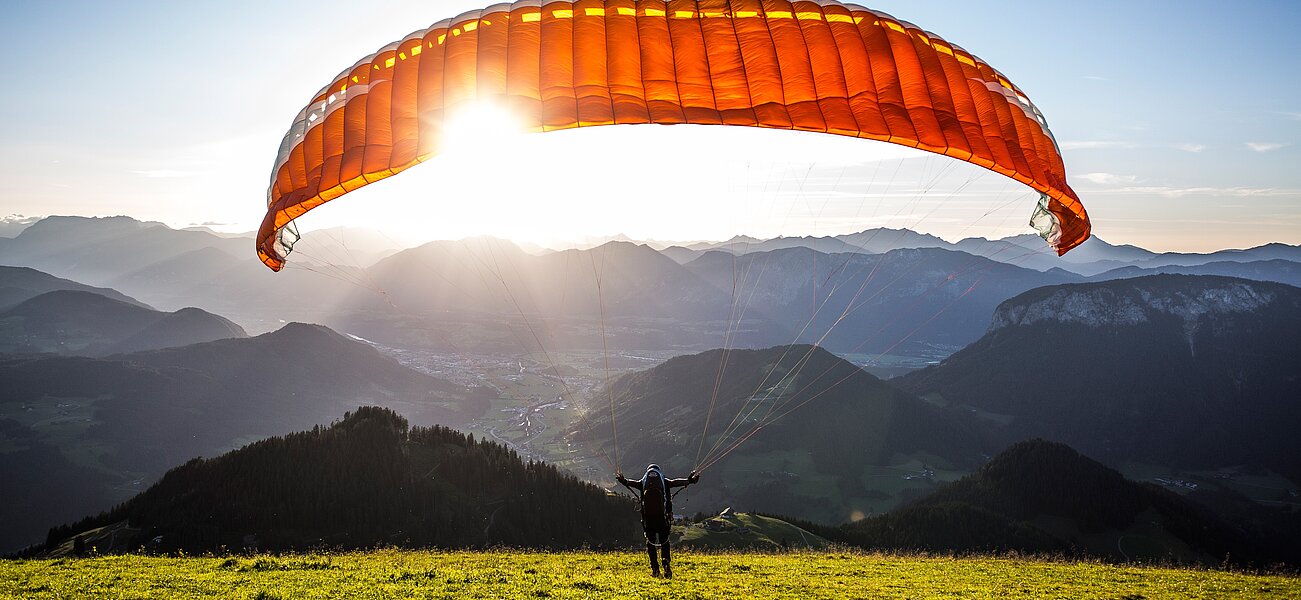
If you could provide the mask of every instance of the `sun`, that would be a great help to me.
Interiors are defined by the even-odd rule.
[[[444,122],[441,133],[440,155],[449,162],[463,158],[479,160],[500,153],[502,148],[515,146],[527,132],[520,119],[510,110],[499,103],[488,101],[477,101],[454,110]]]

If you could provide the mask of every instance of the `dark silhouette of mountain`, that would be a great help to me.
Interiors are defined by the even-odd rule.
[[[483,414],[493,390],[468,388],[410,370],[365,344],[349,340],[323,327],[295,323],[268,334],[99,358],[48,356],[0,357],[0,401],[7,413],[37,434],[36,441],[54,447],[76,465],[96,471],[112,483],[99,489],[117,502],[151,482],[165,470],[195,456],[212,456],[255,440],[324,423],[361,402],[400,410],[418,423],[458,425]],[[22,522],[26,536],[0,539],[0,551],[38,542],[42,526],[80,516],[57,511],[52,501],[49,511],[18,515],[8,507],[28,505],[39,491],[9,485],[14,475],[0,471],[0,486],[8,498],[0,507],[0,522]]]
[[[883,254],[822,254],[802,247],[737,257],[721,252],[709,252],[685,267],[729,294],[729,303],[734,289],[739,306],[762,315],[795,332],[802,332],[798,342],[817,343],[838,352],[932,351],[942,356],[980,337],[995,307],[1007,298],[1039,286],[1078,280],[1079,276],[1059,270],[1045,273],[952,251],[934,248],[896,250]]]
[[[1129,266],[1115,269],[1096,275],[1091,279],[1100,280],[1110,280],[1130,278],[1156,274],[1215,275],[1248,279],[1258,281],[1271,281],[1301,287],[1301,263],[1278,259],[1246,262],[1223,261],[1191,266],[1164,266],[1148,268]]]
[[[617,427],[619,462],[631,472],[653,461],[683,475],[696,466],[696,453],[718,446],[717,452],[703,452],[701,462],[752,433],[734,452],[707,471],[710,483],[690,490],[692,503],[712,509],[733,505],[827,522],[845,521],[858,506],[887,506],[892,500],[864,484],[863,474],[868,467],[895,464],[905,455],[923,455],[945,468],[968,468],[979,464],[983,451],[961,413],[941,410],[898,390],[823,349],[810,346],[790,346],[756,350],[713,351],[673,358],[651,369],[617,378],[607,393],[595,394],[594,406],[574,425],[573,438],[613,453],[610,413],[605,400],[612,397]],[[710,422],[708,438],[701,442],[706,420]]]
[[[67,290],[57,290],[36,296],[0,313],[0,352],[47,352],[96,356],[120,352],[180,346],[232,337],[246,337],[244,330],[227,319],[190,307],[170,314],[112,299],[94,292]]]
[[[1125,460],[1181,467],[1213,467],[1244,464],[1270,468],[1301,482],[1301,405],[1301,289],[1280,284],[1211,276],[1160,275],[1113,281],[1045,287],[1027,292],[1000,305],[985,336],[937,365],[891,381],[902,388],[947,405],[965,406],[985,414],[1002,440],[1039,436],[1065,442],[1113,465]]]
[[[1297,560],[1298,553],[1285,532],[1276,530],[1263,536],[1247,533],[1187,499],[1156,486],[1128,481],[1120,474],[1060,443],[1034,440],[1017,443],[995,457],[975,473],[940,488],[892,512],[832,529],[814,527],[815,533],[870,549],[915,550],[951,552],[1007,552],[1057,553],[1097,557],[1118,561],[1168,561],[1210,564],[1262,564]]]
[[[492,442],[481,441],[444,427],[409,427],[407,420],[386,408],[362,407],[329,426],[263,440],[213,459],[194,459],[172,470],[145,492],[96,517],[50,531],[45,549],[50,552],[82,532],[126,521],[138,535],[102,552],[125,552],[158,538],[148,549],[196,553],[252,547],[270,551],[306,550],[317,547],[360,548],[388,545],[453,548],[507,546],[562,549],[627,547],[638,538],[632,502],[565,474],[550,465],[522,461],[516,453]]]
[[[65,290],[92,292],[111,299],[149,309],[153,308],[113,289],[93,287],[69,280],[56,277],[31,268],[21,267],[0,266],[0,312],[19,303],[47,292]]]

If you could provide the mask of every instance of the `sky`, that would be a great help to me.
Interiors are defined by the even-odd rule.
[[[0,215],[123,214],[176,226],[203,225],[230,232],[253,230],[264,214],[268,177],[281,137],[303,104],[336,73],[384,45],[446,17],[487,5],[483,0],[255,1],[199,2],[16,0],[0,7],[0,39],[11,77],[0,92]],[[879,1],[866,4],[918,25],[972,51],[1010,77],[1043,110],[1063,151],[1071,183],[1088,207],[1098,237],[1164,251],[1204,251],[1277,242],[1301,244],[1301,35],[1301,1],[1066,2]],[[722,127],[608,127],[520,136],[500,114],[463,123],[445,156],[327,204],[301,219],[304,229],[349,225],[380,226],[405,241],[487,234],[541,243],[616,233],[662,240],[724,239],[733,235],[830,235],[878,226],[909,227],[951,239],[1025,234],[1035,195],[1012,181],[956,161],[877,143],[819,134]]]

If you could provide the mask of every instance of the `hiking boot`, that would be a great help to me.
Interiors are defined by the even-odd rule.
[[[667,563],[664,566],[664,578],[668,579],[672,579],[672,572],[670,567]]]

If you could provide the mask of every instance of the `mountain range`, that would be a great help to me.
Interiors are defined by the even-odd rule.
[[[856,346],[871,352],[894,346],[906,352],[942,356],[975,339],[997,303],[1036,286],[1076,281],[1121,278],[1173,269],[1295,283],[1301,248],[1282,244],[1207,254],[1162,254],[1093,238],[1062,258],[1055,257],[1038,237],[1027,235],[997,240],[970,238],[953,243],[908,230],[880,229],[820,238],[747,238],[655,248],[630,241],[614,241],[581,250],[529,253],[508,242],[484,239],[432,243],[404,250],[381,234],[350,229],[306,233],[287,269],[275,275],[250,258],[251,238],[219,235],[201,229],[179,230],[126,218],[49,217],[29,225],[13,238],[0,238],[0,263],[27,266],[96,286],[109,286],[167,311],[192,306],[227,316],[252,333],[267,332],[286,320],[318,322],[384,342],[442,339],[455,335],[457,321],[486,329],[485,335],[458,339],[460,346],[482,340],[485,350],[536,350],[538,343],[556,348],[591,348],[603,342],[597,330],[606,327],[605,345],[616,348],[701,350],[726,344],[759,347],[780,343],[815,342],[829,329],[823,345],[850,354]],[[935,288],[904,315],[889,315],[873,304],[854,309],[834,328],[829,328],[868,277],[872,286],[892,284],[878,299]],[[897,280],[873,273],[868,257],[894,254]],[[742,314],[751,321],[737,324],[733,317]],[[732,283],[750,285],[747,295]],[[423,335],[405,335],[412,327]]]
[[[198,456],[211,456],[262,438],[326,423],[359,402],[395,408],[420,425],[457,425],[482,415],[495,391],[485,388],[467,388],[408,369],[373,349],[320,326],[293,323],[268,334],[104,357],[0,355],[0,429],[4,451],[0,453],[0,481],[4,482],[5,503],[0,504],[0,549],[11,550],[36,541],[50,522],[67,521],[127,498],[170,468]]]
[[[240,338],[248,336],[241,327],[224,318],[196,308],[186,308],[170,313],[161,312],[103,295],[98,291],[56,290],[30,298],[6,310],[0,310],[0,352],[17,353],[51,353],[95,356],[181,346],[227,338]]]

